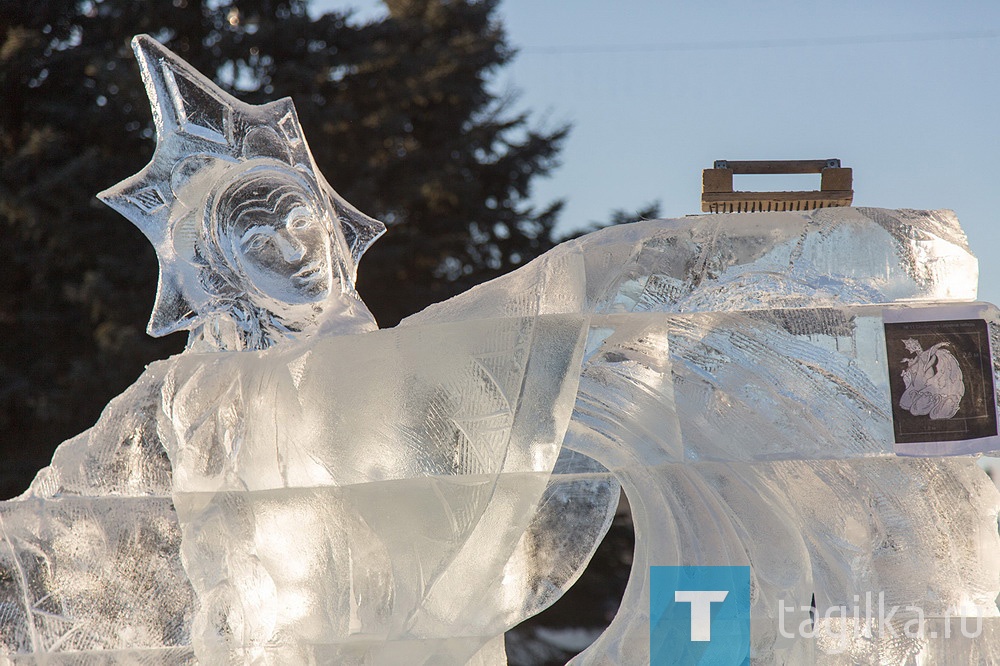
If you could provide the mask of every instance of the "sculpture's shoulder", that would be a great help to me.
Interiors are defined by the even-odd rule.
[[[463,320],[574,313],[592,315],[634,312],[693,312],[830,306],[912,299],[974,300],[978,265],[952,211],[897,210],[873,208],[831,208],[809,211],[704,215],[638,222],[610,227],[563,243],[519,269],[404,319],[401,326]],[[886,265],[901,265],[905,270],[890,281],[885,278]],[[928,264],[954,278],[945,282],[928,274]]]
[[[615,280],[620,277],[623,268],[634,265],[645,243],[660,235],[681,231],[685,225],[684,220],[657,220],[610,227],[560,244],[539,257],[510,273],[475,287],[446,301],[433,305],[401,322],[400,327],[456,321],[556,314],[578,314],[593,311],[606,297]]]
[[[179,356],[151,363],[137,380],[122,393],[110,401],[93,427],[60,444],[53,456],[52,463],[40,471],[23,497],[83,496],[132,495],[169,497],[171,490],[170,464],[161,441],[157,423],[162,409],[162,387]]]

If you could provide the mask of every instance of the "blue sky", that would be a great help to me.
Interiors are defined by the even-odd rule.
[[[669,2],[650,0],[504,0],[499,10],[511,44],[520,50],[517,59],[497,75],[497,91],[520,93],[515,108],[533,110],[536,121],[552,126],[571,121],[574,129],[562,153],[562,165],[550,179],[537,181],[533,197],[541,205],[556,198],[567,198],[560,229],[567,230],[607,219],[612,208],[634,209],[659,199],[663,217],[700,213],[700,175],[716,159],[805,159],[837,157],[854,169],[855,204],[891,208],[950,208],[956,211],[981,262],[980,298],[1000,304],[1000,237],[993,200],[1000,167],[994,164],[1000,151],[997,109],[1000,98],[1000,2],[815,2],[811,1]],[[735,184],[742,189],[817,189],[818,178],[800,176],[781,181],[746,175]],[[314,9],[355,7],[367,16],[380,10],[374,0],[326,0],[314,3]]]

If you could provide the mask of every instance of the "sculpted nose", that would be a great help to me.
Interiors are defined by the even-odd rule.
[[[300,240],[279,234],[275,238],[277,246],[286,262],[292,263],[301,260],[305,252],[305,248],[303,244]]]

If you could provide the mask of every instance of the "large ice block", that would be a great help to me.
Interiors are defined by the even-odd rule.
[[[871,208],[831,208],[799,213],[720,214],[641,222],[609,228],[566,242],[512,274],[477,287],[404,320],[403,326],[424,322],[568,312],[607,314],[623,312],[713,312],[919,301],[934,302],[976,300],[979,268],[953,211],[890,210]]]
[[[649,660],[651,565],[740,565],[750,569],[750,655],[756,663],[992,663],[1000,661],[998,492],[974,457],[997,445],[998,309],[976,301],[977,263],[952,212],[842,208],[800,213],[710,215],[618,226],[566,243],[516,271],[379,331],[353,288],[357,260],[382,228],[341,199],[318,172],[288,99],[255,108],[233,99],[156,42],[140,36],[135,43],[157,126],[157,149],[150,166],[102,195],[141,228],[157,248],[162,273],[150,333],[190,330],[186,352],[151,365],[132,387],[109,404],[95,427],[62,444],[25,494],[0,505],[0,654],[15,663],[225,663],[504,664],[504,631],[551,604],[578,578],[609,526],[623,488],[632,508],[636,540],[631,576],[618,616],[576,664],[643,663]],[[886,622],[872,614],[871,597],[900,610]]]

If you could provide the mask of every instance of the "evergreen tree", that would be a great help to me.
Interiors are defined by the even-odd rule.
[[[150,159],[154,145],[151,115],[129,44],[132,34],[147,32],[243,100],[254,104],[291,95],[322,171],[346,200],[389,225],[389,233],[373,247],[360,266],[359,290],[383,326],[533,258],[550,247],[558,204],[534,211],[526,202],[533,178],[552,170],[566,127],[546,131],[533,127],[525,113],[514,113],[488,89],[489,77],[513,56],[495,15],[497,0],[389,0],[386,18],[359,25],[340,12],[310,17],[305,0],[53,0],[34,2],[4,1],[0,8],[0,315],[6,337],[0,353],[0,496],[20,493],[60,441],[92,425],[105,403],[135,380],[146,363],[182,349],[183,335],[153,341],[143,333],[155,293],[156,263],[152,248],[137,229],[93,198],[96,192],[138,171]]]
[[[607,227],[612,226],[631,223],[639,221],[656,219],[660,217],[661,202],[653,201],[635,210],[627,209],[615,209],[610,212],[608,220],[604,221],[592,221],[587,225],[559,238],[558,242],[564,242]]]

